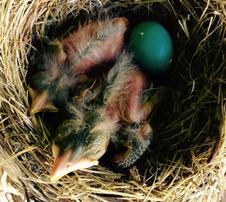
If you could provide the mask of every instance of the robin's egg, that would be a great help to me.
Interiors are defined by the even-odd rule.
[[[129,41],[129,47],[135,54],[135,58],[140,65],[141,63],[141,67],[155,74],[160,74],[165,72],[169,68],[172,61],[173,53],[173,45],[172,40],[169,34],[165,28],[160,24],[156,22],[152,21],[148,21],[139,24],[135,27],[131,34]]]

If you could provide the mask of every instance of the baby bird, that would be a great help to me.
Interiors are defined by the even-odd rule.
[[[91,22],[81,27],[62,40],[56,40],[49,43],[48,51],[41,56],[39,67],[40,71],[33,76],[30,89],[29,90],[32,100],[30,112],[33,114],[45,110],[54,111],[58,110],[55,105],[65,103],[69,96],[69,93],[72,88],[76,91],[77,84],[87,82],[89,80],[83,75],[93,70],[93,69],[102,67],[106,63],[115,60],[121,52],[123,47],[124,35],[127,29],[128,21],[125,17],[118,17],[116,18],[110,19],[103,21]]]
[[[90,167],[98,164],[98,161],[107,150],[108,144],[112,140],[117,144],[118,143],[129,146],[125,156],[123,153],[123,158],[114,157],[114,161],[122,166],[128,166],[138,158],[148,146],[152,135],[152,130],[149,124],[144,121],[149,115],[152,108],[152,105],[144,99],[143,93],[149,86],[149,81],[145,74],[139,70],[137,66],[132,63],[132,59],[127,53],[122,53],[113,67],[108,74],[103,96],[103,105],[97,109],[86,111],[82,110],[80,106],[75,106],[71,107],[74,118],[66,121],[58,128],[58,132],[52,148],[55,160],[51,174],[51,181],[53,182],[72,171]],[[141,127],[137,128],[136,124],[137,124]],[[125,136],[127,138],[121,138],[121,136]],[[119,130],[121,126],[123,130]]]
[[[120,121],[120,129],[115,135],[111,137],[111,141],[117,146],[122,146],[126,148],[126,151],[121,152],[117,155],[113,156],[111,161],[119,167],[125,168],[129,166],[135,162],[144,152],[148,147],[152,138],[153,133],[150,125],[147,120],[154,106],[157,102],[157,98],[156,95],[152,95],[152,84],[146,75],[134,65],[132,64],[128,55],[124,55],[122,62],[124,59],[125,64],[122,63],[122,67],[120,66],[110,71],[108,81],[110,81],[110,85],[107,90],[112,93],[108,98],[110,103],[116,104],[118,112],[117,113],[119,117]],[[124,88],[119,89],[118,82],[123,81],[125,79],[126,83],[121,84]],[[123,73],[123,65],[132,67],[130,71],[125,68]],[[117,95],[112,92],[114,92],[114,87],[118,88]],[[118,81],[113,79],[118,77]]]

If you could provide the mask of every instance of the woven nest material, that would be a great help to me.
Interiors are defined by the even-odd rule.
[[[0,4],[0,160],[0,185],[2,201],[6,199],[13,201],[95,201],[115,201],[121,199],[132,201],[220,201],[226,185],[225,175],[226,171],[226,145],[225,141],[226,127],[226,112],[225,108],[226,90],[226,60],[225,56],[226,48],[226,2],[216,0],[188,0],[174,1],[168,0],[112,1],[104,0],[82,1],[52,1],[2,0]],[[115,172],[105,167],[99,166],[65,176],[55,184],[49,182],[49,173],[53,163],[50,140],[48,138],[41,116],[29,116],[29,97],[26,82],[26,76],[29,70],[30,58],[35,49],[33,42],[37,38],[49,35],[51,28],[64,22],[69,16],[80,21],[84,13],[88,16],[102,15],[121,16],[125,15],[134,16],[134,20],[138,18],[157,20],[166,26],[173,38],[175,49],[174,61],[169,81],[164,84],[169,89],[169,94],[153,116],[153,127],[155,131],[155,138],[150,148],[141,160],[126,172]]]

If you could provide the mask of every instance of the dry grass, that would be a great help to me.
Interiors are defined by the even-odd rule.
[[[211,0],[190,1],[152,0],[111,1],[105,0],[83,1],[53,1],[1,0],[0,5],[0,142],[0,188],[2,192],[9,200],[20,201],[24,200],[55,201],[73,200],[94,201],[108,201],[122,198],[131,201],[220,201],[221,195],[226,186],[225,174],[226,170],[226,87],[226,60],[225,56],[226,46],[226,5],[225,1]],[[147,153],[148,158],[144,159],[144,165],[140,166],[139,162],[125,174],[116,173],[100,166],[84,171],[78,171],[74,175],[66,176],[56,184],[49,183],[49,172],[53,161],[47,134],[40,116],[32,117],[28,114],[29,105],[26,84],[26,77],[31,53],[35,50],[32,43],[33,39],[43,36],[47,33],[48,27],[55,23],[60,23],[69,15],[78,16],[81,10],[88,13],[93,13],[95,9],[100,11],[104,6],[110,10],[147,9],[155,19],[163,20],[169,26],[175,42],[175,59],[172,77],[167,84],[170,95],[154,117],[153,125],[156,129],[156,139],[152,145],[153,149]],[[164,17],[166,12],[167,22]]]

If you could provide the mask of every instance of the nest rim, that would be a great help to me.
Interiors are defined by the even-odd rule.
[[[0,36],[2,44],[0,58],[0,65],[2,69],[0,73],[1,80],[0,87],[2,94],[0,98],[0,120],[2,137],[0,143],[1,158],[2,163],[0,167],[3,192],[9,194],[14,200],[21,199],[60,200],[66,199],[75,200],[92,198],[98,201],[108,201],[107,196],[129,200],[144,200],[157,201],[186,200],[191,201],[201,196],[201,200],[219,200],[222,190],[226,188],[226,184],[223,179],[226,171],[225,154],[226,142],[225,138],[226,130],[226,114],[225,93],[223,88],[226,71],[224,69],[225,61],[215,62],[219,57],[212,57],[212,63],[204,57],[210,57],[210,53],[214,52],[208,47],[214,47],[217,51],[226,45],[224,40],[226,24],[224,20],[225,15],[223,2],[201,0],[198,10],[191,6],[196,3],[184,0],[181,4],[181,11],[175,7],[175,1],[130,1],[126,4],[120,2],[110,4],[110,9],[128,7],[133,9],[144,7],[153,12],[153,6],[163,6],[165,10],[170,10],[171,17],[178,18],[175,23],[180,31],[174,35],[181,36],[177,44],[184,43],[186,48],[194,51],[191,55],[181,48],[174,63],[178,63],[175,72],[181,64],[189,68],[182,74],[178,73],[179,81],[183,80],[184,91],[188,91],[185,97],[175,94],[176,100],[171,109],[178,107],[177,111],[184,110],[184,116],[179,116],[172,121],[168,120],[162,136],[167,139],[164,133],[171,134],[171,130],[182,124],[189,134],[186,118],[195,114],[195,108],[216,106],[215,113],[214,126],[218,131],[218,135],[212,136],[207,134],[207,142],[202,145],[196,144],[191,144],[190,150],[178,151],[173,158],[168,161],[157,157],[147,162],[148,168],[141,173],[136,166],[132,167],[126,176],[122,173],[116,173],[102,167],[76,172],[72,175],[66,176],[56,184],[51,184],[48,179],[49,169],[52,163],[49,141],[45,126],[43,125],[41,116],[30,116],[28,112],[29,98],[26,86],[26,77],[28,69],[29,53],[34,48],[32,42],[33,36],[43,36],[47,27],[54,22],[62,22],[68,14],[77,15],[82,10],[88,13],[96,12],[102,6],[109,8],[109,1],[96,1],[94,5],[84,1],[67,3],[60,3],[48,1],[42,3],[38,1],[28,4],[24,0],[21,4],[4,1],[1,7],[3,13],[1,30],[4,36]],[[202,78],[195,75],[190,65],[201,65],[197,58],[205,58],[208,68],[199,70],[204,74]],[[193,160],[188,165],[181,156],[175,156],[181,153],[189,153]],[[157,142],[162,148],[156,150],[156,153],[163,150],[166,145],[161,141]],[[205,152],[197,152],[198,147],[206,149]],[[192,47],[191,39],[195,41],[196,49]],[[192,21],[194,26],[192,30],[188,29]],[[190,61],[182,56],[187,53]],[[214,194],[211,186],[219,192]],[[179,133],[169,138],[178,137]],[[170,90],[177,88],[174,84]],[[192,91],[196,96],[190,97]],[[183,12],[191,15],[183,16]],[[193,110],[193,114],[189,114],[189,110]],[[196,36],[201,33],[203,38]],[[204,96],[208,93],[208,100]],[[194,120],[203,121],[194,118],[189,120]],[[37,134],[43,134],[42,138]],[[154,171],[153,165],[157,165]],[[148,183],[151,177],[151,185]],[[219,66],[214,69],[215,64]],[[211,194],[207,196],[208,190]],[[177,147],[176,143],[172,148]],[[215,24],[217,28],[212,28]],[[179,103],[183,100],[183,105]],[[204,80],[205,85],[201,84]],[[215,123],[216,119],[220,122]],[[191,107],[186,109],[187,105]]]

